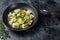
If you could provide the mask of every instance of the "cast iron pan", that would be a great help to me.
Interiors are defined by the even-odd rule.
[[[3,22],[10,30],[17,31],[23,31],[29,29],[35,25],[38,19],[38,14],[36,10],[31,4],[27,3],[15,3],[10,5],[9,5],[4,12],[2,16]],[[13,27],[9,24],[8,20],[9,22],[8,18],[9,20],[8,16],[9,12],[13,11],[14,9],[18,9],[18,8],[22,9],[20,8],[26,9],[30,9],[33,13],[34,17],[35,16],[33,20],[33,22],[29,27],[24,29],[20,29],[12,28]]]

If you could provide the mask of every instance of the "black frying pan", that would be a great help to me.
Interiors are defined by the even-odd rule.
[[[35,25],[38,19],[38,14],[36,10],[31,4],[27,3],[13,3],[15,4],[11,4],[11,5],[7,7],[2,16],[3,21],[6,26],[11,30],[16,31],[21,31],[29,29]],[[18,9],[17,8],[30,9],[33,13],[34,17],[35,15],[33,22],[30,26],[30,27],[24,29],[20,29],[12,28],[10,24],[8,23],[9,19],[8,21],[9,17],[8,19],[8,13],[14,10],[14,9]]]

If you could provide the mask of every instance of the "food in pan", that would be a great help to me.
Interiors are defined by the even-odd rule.
[[[23,28],[23,29],[28,27],[32,24],[34,17],[34,16],[31,11],[31,10],[20,9],[17,9],[13,10],[11,13],[10,11],[8,15],[9,19],[9,23],[12,27],[13,28]]]

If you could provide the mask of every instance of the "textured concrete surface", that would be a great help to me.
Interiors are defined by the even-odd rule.
[[[39,15],[39,18],[37,23],[33,28],[28,31],[22,32],[14,32],[7,29],[9,31],[9,35],[12,37],[7,39],[8,40],[60,40],[60,13],[59,15],[60,11],[60,7],[59,0],[53,0],[55,1],[50,0],[52,1],[46,0],[0,0],[0,20],[2,20],[2,15],[4,11],[7,7],[9,5],[13,3],[26,1],[27,2],[31,3],[37,10]],[[44,14],[45,12],[42,13],[38,10],[43,10],[43,9],[48,11],[48,13]]]

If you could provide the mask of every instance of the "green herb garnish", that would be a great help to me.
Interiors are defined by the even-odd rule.
[[[10,37],[8,32],[9,31],[5,30],[5,28],[2,22],[0,20],[0,36],[1,40],[5,40],[9,37]]]

